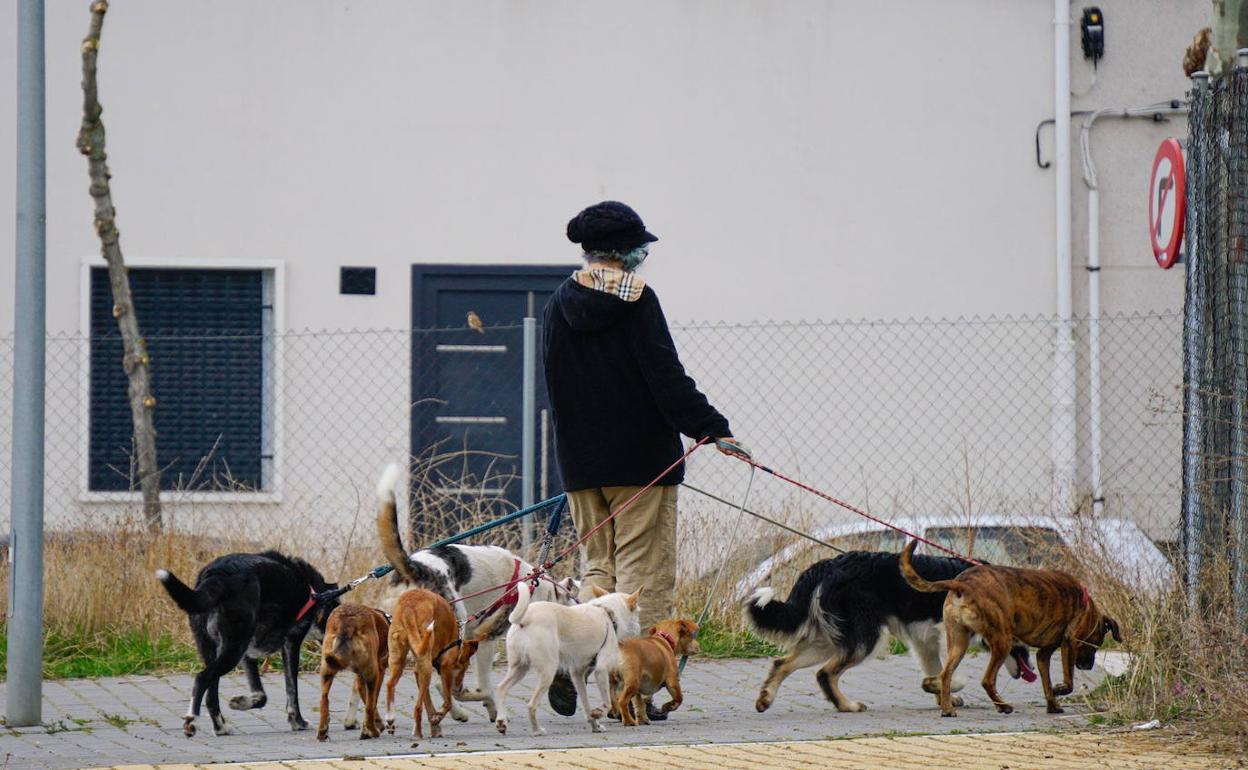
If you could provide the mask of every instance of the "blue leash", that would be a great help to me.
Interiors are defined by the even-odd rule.
[[[551,517],[542,544],[542,560],[544,561],[562,517],[563,510],[566,506],[566,494],[559,495],[505,515],[493,521],[482,524],[458,534],[442,539],[427,547],[431,549],[456,543],[541,510],[557,505],[559,506]],[[336,598],[352,590],[368,580],[380,578],[394,570],[392,565],[387,564],[376,567],[364,575],[353,580],[344,586],[314,595],[314,599],[319,602]]]

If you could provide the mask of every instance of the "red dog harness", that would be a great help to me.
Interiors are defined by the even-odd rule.
[[[671,648],[674,654],[676,650],[676,642],[668,633],[661,631],[656,631],[654,635],[664,639]]]
[[[510,580],[510,587],[504,594],[500,603],[513,606],[517,604],[518,600],[518,591],[517,584],[521,569],[522,563],[519,559],[515,559],[514,564],[513,573]]]
[[[316,605],[316,591],[309,585],[309,598],[296,615],[295,622],[297,623]]]

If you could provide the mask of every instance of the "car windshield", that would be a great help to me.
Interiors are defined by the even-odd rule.
[[[925,532],[927,538],[940,545],[969,556],[1003,566],[1030,567],[1060,567],[1071,562],[1071,554],[1059,534],[1049,528],[1018,526],[952,526],[927,528]]]

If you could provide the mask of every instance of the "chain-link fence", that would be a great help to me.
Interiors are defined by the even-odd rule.
[[[345,549],[374,543],[374,482],[387,463],[413,456],[413,529],[419,542],[512,509],[520,502],[522,341],[520,326],[475,330],[287,332],[239,347],[229,337],[179,338],[150,335],[167,527],[179,532],[296,549],[318,563],[336,563]],[[1091,423],[1086,377],[1087,319],[1074,324],[1082,375],[1077,384],[1079,459],[1074,510],[1061,509],[1053,478],[1051,427],[1054,320],[1043,318],[932,321],[683,325],[673,329],[685,365],[761,461],[885,517],[928,517],[1087,516],[1091,510]],[[1164,548],[1177,539],[1180,484],[1180,315],[1173,313],[1100,318],[1102,516],[1128,519]],[[83,533],[133,525],[141,513],[131,482],[124,378],[103,371],[86,337],[52,337],[47,344],[46,525],[52,533]],[[856,518],[766,476],[756,480],[749,507],[811,528],[856,524]],[[689,571],[714,560],[729,508],[693,491],[682,494],[684,565]],[[687,481],[697,488],[736,502],[744,490],[747,466],[708,450],[693,455]],[[0,339],[0,527],[8,528],[12,339]],[[539,389],[534,487],[539,499],[558,490],[549,416]]]
[[[1240,620],[1248,624],[1248,437],[1245,410],[1248,395],[1248,175],[1248,51],[1240,51],[1238,68],[1212,84],[1202,73],[1195,81],[1190,119],[1187,186],[1187,236],[1188,250],[1184,353],[1185,408],[1183,528],[1189,595],[1193,603],[1201,592],[1218,593],[1213,585],[1229,579]],[[1218,574],[1229,553],[1228,576]]]

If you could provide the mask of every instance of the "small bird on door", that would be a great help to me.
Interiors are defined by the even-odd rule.
[[[467,324],[469,328],[481,334],[484,334],[484,325],[480,317],[474,311],[470,310],[467,314]]]

